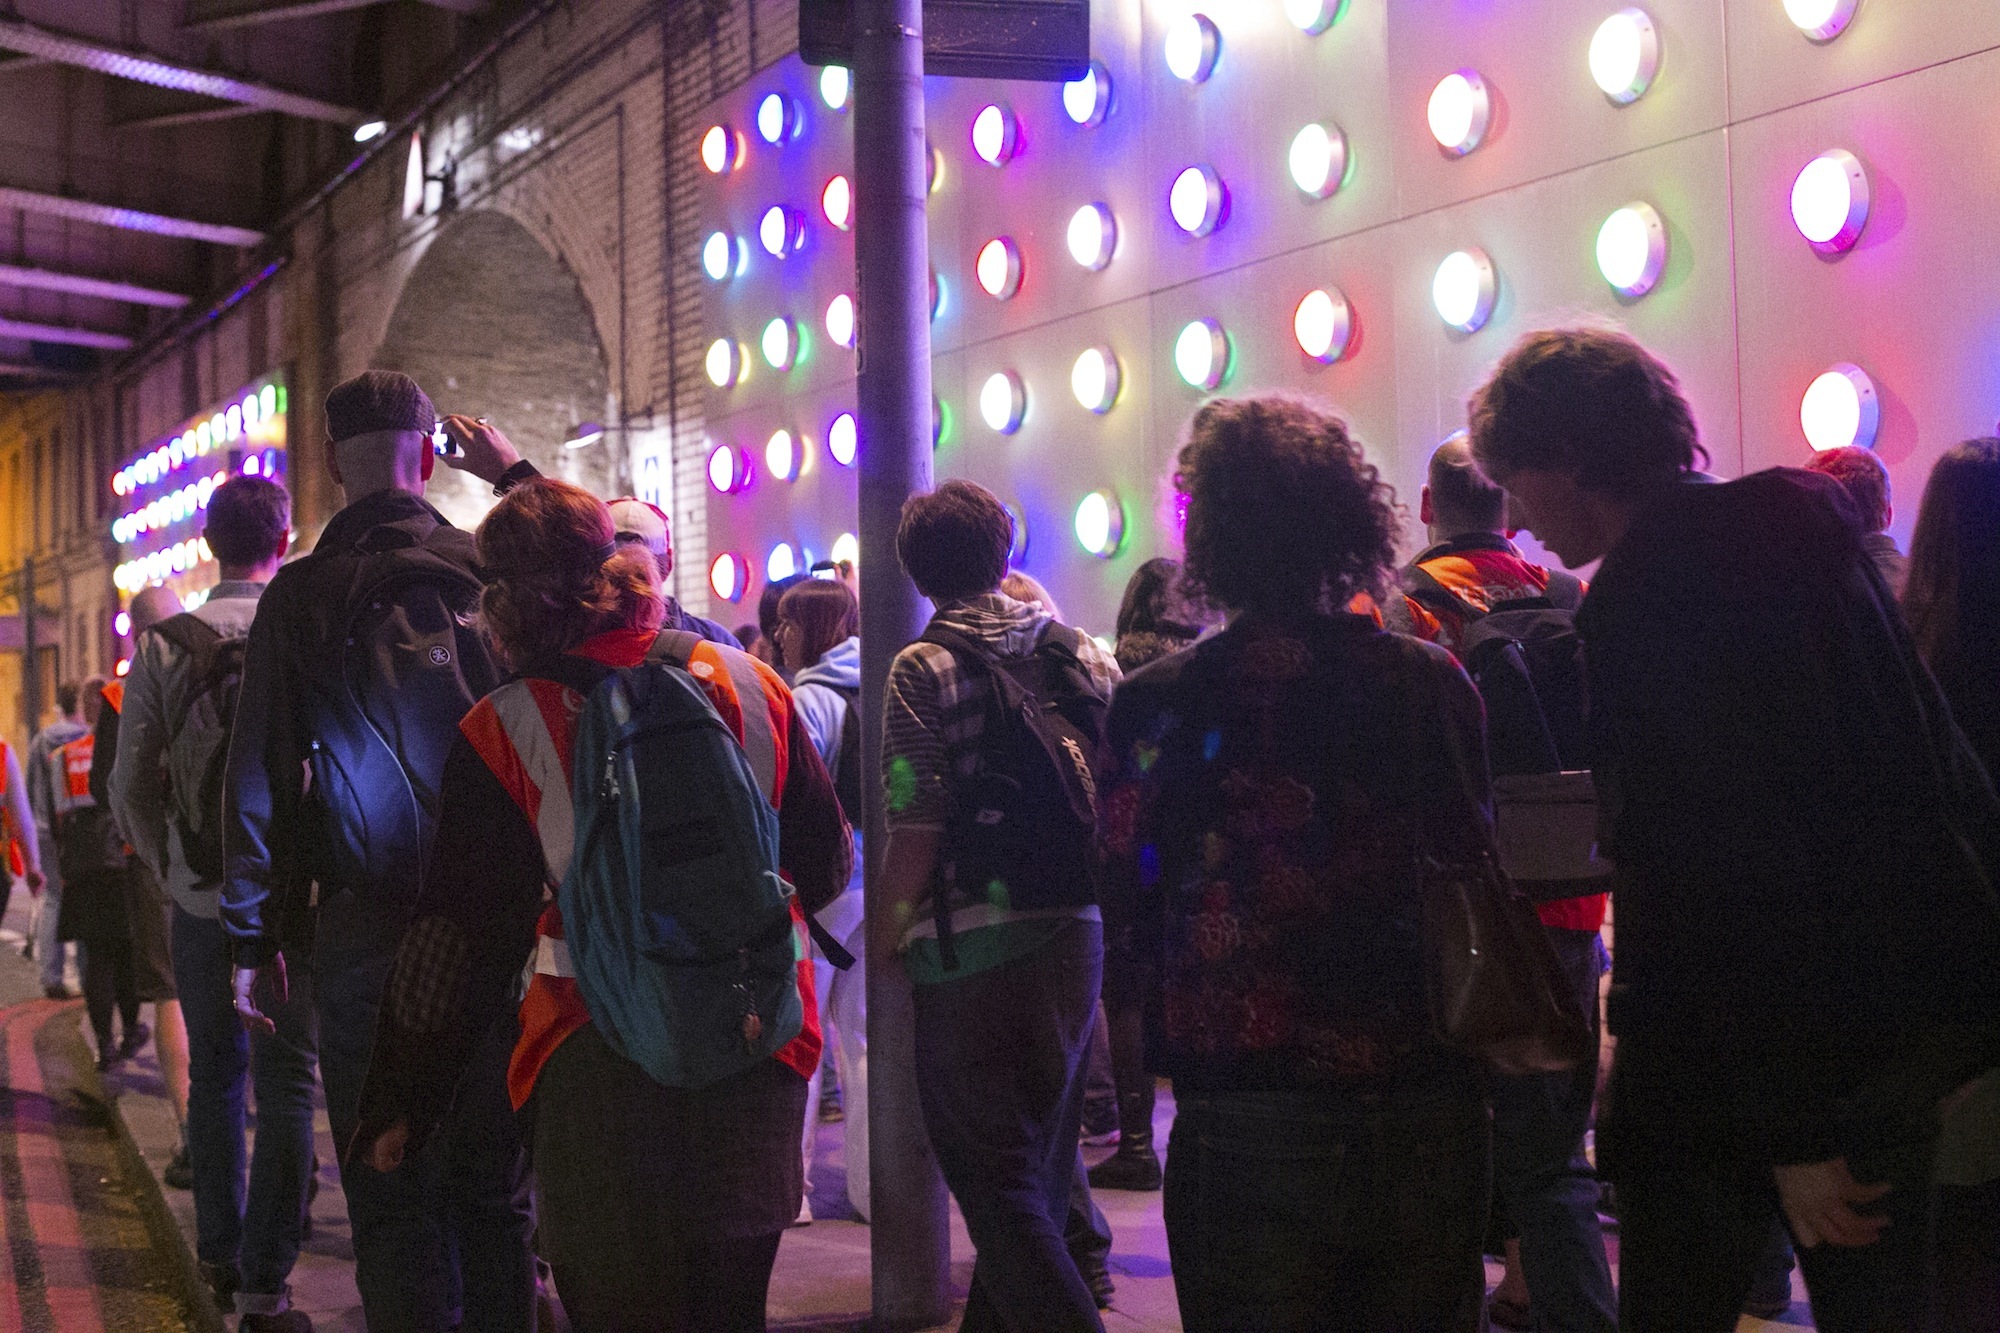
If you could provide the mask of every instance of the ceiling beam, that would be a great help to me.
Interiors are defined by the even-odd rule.
[[[202,107],[142,116],[131,119],[111,122],[107,128],[115,133],[168,128],[183,125],[239,118],[247,115],[260,114],[263,108],[239,103],[226,103],[219,105]]]
[[[0,186],[0,208],[12,208],[110,227],[237,247],[250,247],[264,241],[264,233],[244,228],[178,218],[4,186]]]
[[[155,86],[189,92],[303,118],[353,126],[371,118],[367,113],[261,83],[169,61],[146,53],[127,50],[90,39],[50,30],[18,19],[0,18],[0,48]]]
[[[29,363],[0,359],[0,376],[24,376],[48,379],[54,381],[65,381],[75,378],[75,372]]]
[[[4,59],[0,59],[0,72],[18,72],[48,66],[51,62],[38,57],[10,53]]]
[[[299,20],[379,5],[388,0],[279,0],[275,3],[245,3],[241,0],[190,0],[186,18],[179,26],[183,32],[205,32],[266,23]],[[489,0],[422,0],[427,4],[461,14],[483,13],[489,6]]]
[[[170,309],[182,308],[190,304],[190,297],[184,294],[145,287],[134,284],[11,264],[0,264],[0,286],[47,290],[79,296]]]
[[[0,318],[0,338],[22,339],[35,342],[54,343],[109,350],[128,350],[133,344],[133,340],[127,336],[87,329]]]

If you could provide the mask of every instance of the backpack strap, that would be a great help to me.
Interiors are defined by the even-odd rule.
[[[1466,623],[1479,619],[1484,613],[1463,599],[1420,565],[1412,565],[1405,570],[1403,593],[1433,613],[1444,612]]]
[[[1544,595],[1554,609],[1574,612],[1579,608],[1586,591],[1586,586],[1582,580],[1564,571],[1550,569]]]
[[[693,654],[703,640],[699,635],[689,631],[677,629],[661,629],[647,655],[647,661],[668,664],[684,670],[689,669]]]

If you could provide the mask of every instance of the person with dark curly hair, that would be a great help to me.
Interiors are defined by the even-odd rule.
[[[1488,1203],[1489,1129],[1478,1069],[1434,1037],[1425,998],[1415,871],[1421,857],[1470,869],[1483,856],[1491,834],[1481,701],[1444,648],[1380,630],[1371,618],[1344,611],[1356,593],[1384,588],[1400,520],[1394,495],[1339,417],[1300,399],[1261,396],[1210,401],[1195,413],[1175,478],[1187,502],[1186,588],[1230,617],[1225,630],[1129,675],[1114,696],[1100,834],[1107,862],[1106,916],[1132,920],[1139,954],[1159,961],[1146,1001],[1148,1050],[1156,1071],[1173,1079],[1178,1111],[1167,1154],[1163,1209],[1183,1324],[1191,1333],[1227,1329],[1456,1333],[1479,1328],[1484,1292],[1481,1248]]]

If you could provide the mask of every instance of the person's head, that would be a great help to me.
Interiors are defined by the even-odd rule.
[[[1687,477],[1707,460],[1691,410],[1671,370],[1629,335],[1611,328],[1586,326],[1530,332],[1508,352],[1471,400],[1470,435],[1473,454],[1486,475],[1506,489],[1514,504],[1510,516],[1572,568],[1601,557],[1623,533],[1634,512],[1663,487]]]
[[[611,516],[605,504],[582,488],[559,480],[535,477],[513,488],[488,514],[476,531],[478,556],[488,581],[479,606],[484,627],[507,663],[517,670],[575,647],[595,635],[615,629],[657,630],[665,618],[650,555],[641,548],[617,546]]]
[[[213,491],[207,510],[203,534],[220,565],[222,578],[268,580],[282,560],[289,543],[291,509],[289,496],[283,486],[263,477],[243,475],[231,478]]]
[[[150,586],[136,593],[128,609],[131,623],[131,634],[135,637],[167,618],[182,613],[183,607],[178,594],[163,586]]]
[[[1037,607],[1055,621],[1062,622],[1063,617],[1058,604],[1046,587],[1036,578],[1020,570],[1010,570],[1001,581],[998,589],[1000,593],[1016,601]]]
[[[951,480],[930,492],[909,497],[903,505],[896,542],[898,560],[921,594],[938,605],[997,591],[1005,575],[1014,537],[1013,520],[1000,500],[985,488],[969,481]]]
[[[674,566],[670,524],[664,511],[649,502],[632,497],[623,497],[609,502],[609,508],[616,530],[616,539],[621,545],[632,544],[643,547],[650,555],[663,583],[671,576]]]
[[[327,395],[325,405],[329,472],[348,502],[392,488],[421,496],[436,461],[430,436],[438,420],[432,402],[412,378],[394,371],[370,370],[335,386]]]
[[[1254,611],[1286,616],[1338,610],[1360,591],[1378,592],[1393,561],[1398,521],[1394,490],[1383,481],[1342,419],[1321,406],[1284,394],[1212,399],[1196,411],[1179,455],[1175,483],[1186,499],[1184,584],[1188,593],[1228,612]]]
[[[1506,525],[1506,492],[1482,471],[1472,452],[1469,436],[1463,430],[1452,435],[1433,452],[1428,466],[1426,483],[1421,493],[1419,518],[1426,526],[1433,541],[1444,541],[1466,535],[1504,532]]]
[[[758,606],[758,626],[760,636],[775,649],[775,637],[778,624],[778,609],[783,596],[793,587],[809,579],[809,574],[795,573],[784,578],[768,582],[760,596]]]
[[[827,651],[858,633],[858,603],[852,591],[837,579],[809,578],[788,588],[779,602],[776,641],[784,667],[796,672],[817,662]]]
[[[93,675],[82,682],[79,705],[79,717],[86,725],[94,728],[105,704],[103,692],[108,682],[104,676]]]
[[[1893,508],[1890,478],[1886,468],[1872,449],[1850,445],[1814,453],[1806,465],[1807,469],[1829,476],[1840,484],[1854,504],[1868,532],[1885,531],[1893,520]]]
[[[59,712],[64,719],[74,720],[79,717],[80,687],[77,682],[60,682],[56,689],[56,703]]]
[[[754,622],[747,622],[736,627],[733,633],[745,652],[755,655],[755,651],[763,636],[760,627]]]
[[[1904,608],[1918,651],[1941,679],[1961,679],[1974,670],[1990,671],[1995,660],[2000,660],[2000,438],[1986,437],[1965,441],[1945,453],[1932,470],[1921,499],[1910,552]]]
[[[1128,582],[1117,616],[1114,656],[1122,670],[1129,671],[1189,645],[1199,637],[1209,617],[1205,609],[1190,599],[1184,591],[1180,561],[1158,556],[1143,563]]]

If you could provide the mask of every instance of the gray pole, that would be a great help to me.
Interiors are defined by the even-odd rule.
[[[921,0],[856,0],[853,11],[856,216],[859,336],[858,397],[863,699],[870,703],[864,735],[864,773],[881,773],[880,701],[895,652],[923,630],[924,605],[895,558],[895,534],[903,500],[932,486],[926,158]],[[942,1324],[948,1318],[950,1245],[947,1198],[919,1111],[913,1053],[911,988],[900,967],[872,959],[867,974],[871,1212],[872,1311],[877,1329],[915,1329]],[[863,783],[867,851],[866,910],[871,921],[880,910],[880,859],[885,843],[880,780]]]
[[[25,734],[32,738],[39,726],[42,707],[40,685],[36,574],[33,556],[28,556],[23,562],[19,603],[21,610],[22,674],[21,708]]]

